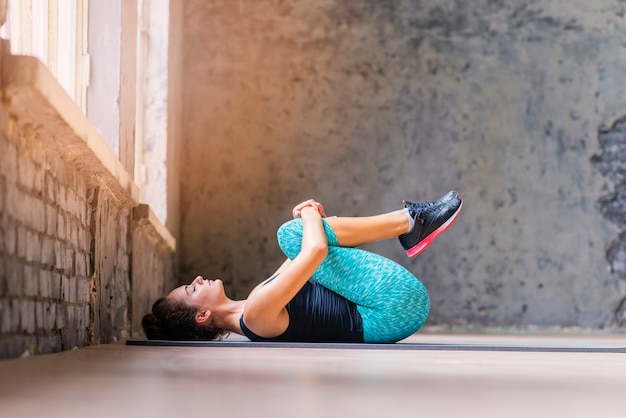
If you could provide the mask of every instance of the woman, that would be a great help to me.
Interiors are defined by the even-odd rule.
[[[408,337],[420,328],[426,320],[430,305],[427,291],[419,280],[400,265],[384,257],[355,247],[375,241],[398,237],[409,257],[417,256],[456,220],[462,208],[462,202],[454,190],[436,201],[421,203],[404,202],[404,209],[369,217],[325,217],[323,205],[311,199],[296,205],[292,212],[294,219],[281,226],[277,234],[280,247],[288,258],[271,277],[255,287],[246,300],[233,300],[227,297],[221,280],[207,280],[198,275],[190,284],[176,288],[166,297],[156,301],[150,314],[144,316],[142,323],[148,339],[205,340],[220,338],[229,331],[244,335],[254,341],[366,342],[371,343],[392,343]]]

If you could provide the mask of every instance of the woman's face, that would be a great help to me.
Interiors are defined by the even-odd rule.
[[[168,296],[177,301],[182,302],[188,305],[197,306],[200,308],[205,308],[212,309],[226,298],[222,280],[217,279],[215,280],[209,280],[205,279],[201,276],[197,276],[190,284],[181,286],[173,290]]]

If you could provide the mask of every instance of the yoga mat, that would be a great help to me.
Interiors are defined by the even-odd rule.
[[[567,353],[626,353],[626,346],[594,345],[583,344],[579,345],[505,344],[482,344],[436,343],[409,343],[381,344],[359,343],[325,343],[281,342],[254,342],[242,340],[202,341],[186,341],[152,340],[137,338],[126,339],[126,345],[137,346],[193,347],[232,348],[295,348],[318,349],[348,349],[355,350],[359,349],[380,350],[449,351],[483,351],[506,352],[544,352]]]

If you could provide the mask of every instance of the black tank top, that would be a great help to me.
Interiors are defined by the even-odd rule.
[[[284,333],[276,337],[268,338],[257,336],[245,326],[243,314],[240,319],[240,325],[244,335],[252,341],[314,342],[363,342],[362,318],[356,308],[356,304],[350,301],[315,282],[309,281],[303,287],[287,305],[286,309],[289,315],[289,324]]]

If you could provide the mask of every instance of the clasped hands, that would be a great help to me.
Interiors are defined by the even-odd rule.
[[[297,218],[301,216],[301,212],[303,208],[307,207],[311,207],[318,211],[318,212],[322,217],[326,217],[323,205],[313,199],[310,199],[300,203],[293,208],[292,212],[293,218]]]

